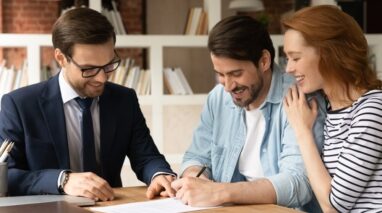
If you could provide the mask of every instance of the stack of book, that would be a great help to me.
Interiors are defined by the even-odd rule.
[[[103,8],[101,12],[109,21],[113,26],[116,34],[120,34],[122,35],[126,34],[126,31],[123,24],[121,16],[117,8],[115,1],[111,1],[111,5],[112,5],[111,9],[105,8]]]
[[[13,65],[9,68],[5,66],[6,62],[4,58],[0,64],[0,98],[5,94],[12,91],[16,89],[27,85],[28,84],[27,67],[27,63],[25,59],[20,69],[15,69]]]
[[[150,93],[151,87],[150,74],[150,70],[146,70],[142,69],[138,66],[134,65],[134,60],[130,58],[126,58],[125,60],[122,60],[121,64],[115,72],[110,76],[109,81],[134,89],[137,93],[139,95],[149,95]]]
[[[185,31],[185,35],[206,35],[208,30],[208,20],[207,13],[200,7],[192,7],[194,8],[190,8],[188,15]]]
[[[181,68],[177,67],[178,68],[164,68],[164,81],[166,89],[168,90],[170,94],[179,95],[189,95],[193,94],[193,92],[186,78],[185,77],[183,72]]]
[[[117,9],[116,2],[113,0],[105,3],[106,4],[102,3],[103,5],[103,7],[101,13],[102,14],[104,15],[113,26],[116,34],[120,34],[122,35],[127,34],[126,31],[126,30],[123,24],[121,16],[118,10]],[[73,6],[67,5],[68,7],[62,10],[61,13],[62,14],[72,9],[76,8],[76,6],[72,5]],[[82,5],[80,6],[86,7],[86,5]],[[69,3],[70,5],[70,1],[68,1]]]

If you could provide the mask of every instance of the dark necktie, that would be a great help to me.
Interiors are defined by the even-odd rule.
[[[88,98],[82,99],[79,97],[75,98],[75,99],[81,108],[82,112],[82,123],[81,127],[82,133],[82,159],[83,171],[86,172],[93,172],[97,174],[99,174],[97,167],[96,157],[95,152],[95,145],[93,127],[92,117],[90,108],[93,100],[92,98]]]

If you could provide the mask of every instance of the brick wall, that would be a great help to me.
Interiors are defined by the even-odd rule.
[[[122,21],[126,30],[128,34],[144,34],[144,24],[142,20],[144,15],[144,10],[143,12],[142,4],[144,0],[118,0],[118,9],[121,15]],[[147,70],[147,66],[145,63],[145,51],[139,47],[134,49],[119,49],[118,52],[121,58],[131,57],[135,59],[135,63],[141,67]]]
[[[59,1],[37,0],[0,0],[0,33],[36,33],[49,34],[54,23],[59,15],[60,8]],[[118,5],[126,29],[128,29],[129,34],[142,34],[143,30],[143,27],[141,19],[142,13],[142,0],[131,0],[127,1],[119,1]],[[0,48],[0,59],[4,57],[7,61],[7,67],[12,65],[18,68],[21,66],[26,56],[26,48]],[[143,51],[134,49],[135,50],[123,50],[119,51],[122,58],[128,56],[136,58],[137,64],[141,65],[143,64],[142,59]],[[42,65],[49,65],[53,59],[53,48],[47,47],[42,48]]]
[[[51,28],[58,16],[59,6],[59,1],[18,0],[3,0],[1,3],[2,12],[1,16],[2,30],[3,33],[51,33]],[[4,57],[7,61],[7,66],[14,65],[17,69],[21,66],[26,55],[26,48],[7,48],[3,51]],[[52,48],[43,48],[42,53],[42,62],[44,65],[49,64],[52,59],[53,61],[53,52]]]
[[[144,27],[142,21],[143,13],[142,2],[144,0],[127,0],[129,1],[124,0],[120,0],[119,2],[118,9],[120,12],[122,19],[123,23],[129,34],[142,34],[144,30],[143,27]]]
[[[53,24],[57,18],[59,13],[59,5],[60,1],[38,0],[0,0],[0,32],[5,33],[50,33]],[[125,27],[129,34],[143,34],[145,30],[142,18],[145,14],[142,7],[145,0],[118,0],[118,7]],[[263,0],[266,11],[263,13],[248,13],[256,18],[266,13],[270,22],[268,26],[270,33],[281,33],[280,24],[280,15],[292,9],[294,0]],[[7,58],[8,65],[13,65],[19,68],[26,55],[26,48],[8,48],[0,53],[0,58]],[[135,58],[137,65],[146,66],[144,60],[145,51],[142,49],[124,49],[118,51],[122,59],[128,56]],[[48,65],[53,59],[53,48],[43,48],[42,53],[42,65]]]
[[[2,5],[3,9],[3,25],[4,32],[13,33],[49,33],[53,24],[58,16],[59,8],[58,1],[18,0],[7,1],[5,0]]]

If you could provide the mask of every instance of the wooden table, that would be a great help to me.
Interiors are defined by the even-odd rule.
[[[137,187],[115,188],[114,190],[116,198],[112,201],[102,202],[97,202],[95,206],[105,206],[121,204],[136,202],[144,201],[148,201],[145,194],[147,187],[143,186],[139,186],[141,187]],[[226,212],[224,213],[233,212],[255,212],[253,213],[259,212],[286,213],[294,213],[298,212],[296,210],[271,204],[264,205],[240,205],[226,206],[221,208],[217,208],[198,211],[196,212]]]

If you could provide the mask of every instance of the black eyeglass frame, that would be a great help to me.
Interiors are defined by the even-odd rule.
[[[109,73],[115,71],[120,66],[121,60],[116,51],[114,50],[116,57],[114,60],[109,63],[105,65],[101,66],[93,66],[85,67],[80,65],[76,62],[74,60],[72,57],[67,55],[68,62],[73,62],[73,64],[79,68],[82,73],[82,77],[85,78],[90,78],[96,76],[101,70],[102,69],[105,73]],[[110,70],[106,70],[107,67],[116,63],[117,63],[116,67],[114,69]],[[90,71],[88,70],[93,70],[96,69],[98,70],[93,74],[89,75],[83,75],[86,73]]]

